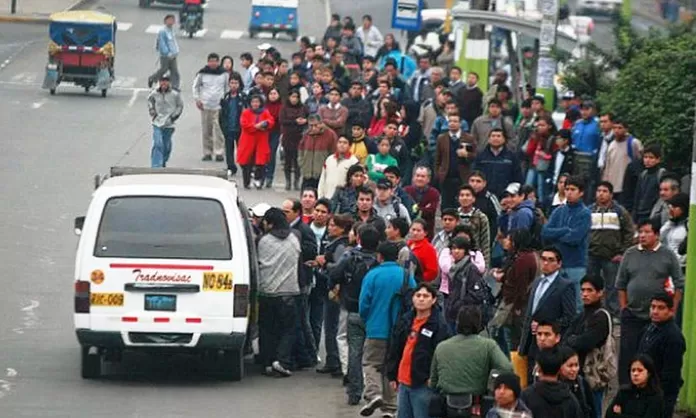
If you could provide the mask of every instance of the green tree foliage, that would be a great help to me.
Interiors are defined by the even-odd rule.
[[[603,108],[621,116],[629,124],[630,132],[645,143],[658,142],[663,146],[663,161],[669,169],[682,173],[687,172],[690,167],[696,96],[696,37],[691,31],[675,29],[666,35],[640,39],[642,46],[630,52],[630,57],[620,69],[616,80],[608,90],[600,91],[599,100]]]
[[[620,18],[613,33],[616,39],[616,50],[609,52],[600,50],[594,45],[588,46],[588,58],[568,63],[562,81],[565,87],[579,95],[595,97],[602,111],[610,111],[620,116],[628,123],[631,133],[645,143],[659,142],[663,148],[663,161],[668,168],[682,174],[688,172],[690,167],[696,97],[696,38],[693,24],[676,25],[665,31],[652,30],[647,36],[641,36],[624,19]]]

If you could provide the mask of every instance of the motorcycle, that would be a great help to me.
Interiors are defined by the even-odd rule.
[[[202,29],[202,13],[200,12],[192,11],[185,14],[182,26],[183,31],[187,33],[189,38],[193,38],[194,34]]]

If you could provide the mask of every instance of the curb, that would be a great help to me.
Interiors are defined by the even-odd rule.
[[[0,14],[0,23],[11,23],[34,24],[46,24],[50,23],[49,14]],[[80,10],[96,2],[96,0],[79,0],[74,3],[63,10],[64,11]]]

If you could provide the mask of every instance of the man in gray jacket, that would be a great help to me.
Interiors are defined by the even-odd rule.
[[[298,274],[301,252],[301,239],[298,231],[291,228],[283,212],[277,208],[269,208],[261,222],[263,233],[258,243],[259,280],[258,284],[259,304],[259,337],[260,353],[267,375],[291,376],[292,354],[296,336],[295,330],[297,317],[296,312],[295,299],[300,293]]]
[[[203,161],[211,161],[214,152],[216,161],[220,162],[224,161],[224,138],[219,123],[219,116],[222,99],[229,89],[228,81],[229,75],[220,65],[220,58],[218,54],[212,52],[208,57],[208,64],[197,73],[193,83],[193,96],[197,107],[201,112],[202,129]]]
[[[367,14],[363,16],[363,25],[357,29],[356,36],[359,38],[363,45],[364,51],[364,55],[376,58],[378,50],[384,44],[384,39],[381,33],[377,27],[373,25],[373,21],[371,15]]]
[[[159,87],[151,92],[148,97],[148,109],[152,121],[153,131],[153,142],[151,154],[151,166],[154,168],[165,167],[171,153],[172,145],[172,137],[175,129],[174,124],[183,111],[183,102],[179,94],[171,88],[169,75],[162,75],[159,80]]]

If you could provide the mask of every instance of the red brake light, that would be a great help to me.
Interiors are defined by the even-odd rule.
[[[75,292],[74,299],[74,313],[90,313],[90,293],[91,285],[89,281],[76,281],[74,285]]]

